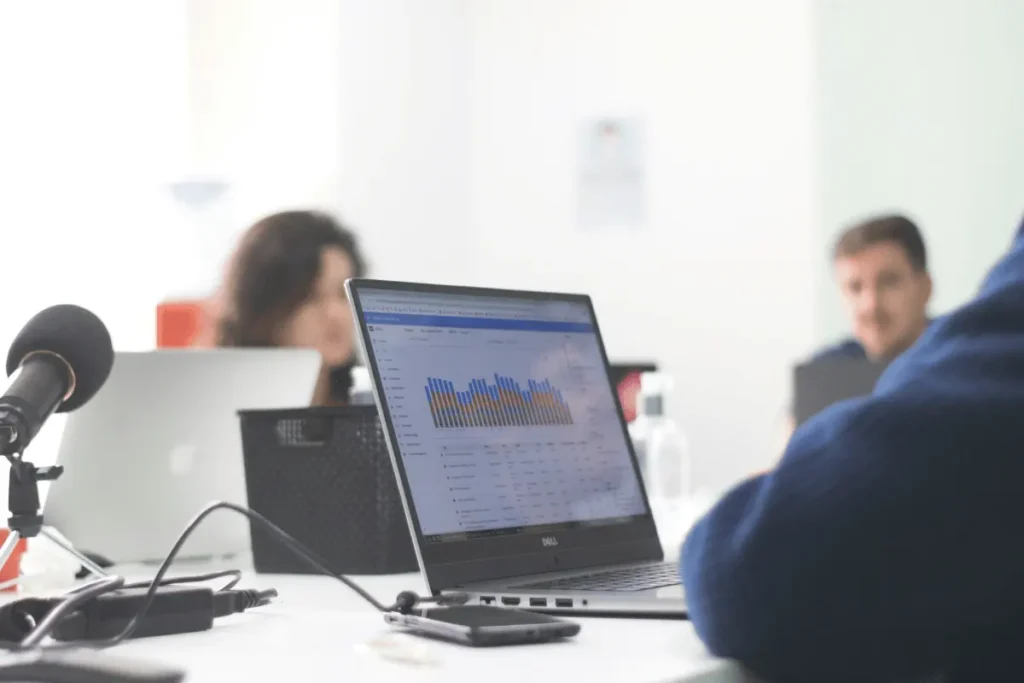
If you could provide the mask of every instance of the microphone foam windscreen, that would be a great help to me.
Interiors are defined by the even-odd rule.
[[[28,321],[11,345],[7,359],[6,369],[9,377],[20,366],[27,355],[33,352],[46,351],[59,355],[69,363],[75,375],[75,392],[58,408],[57,412],[73,411],[90,400],[103,385],[109,376],[114,360],[111,337],[105,325],[95,314],[79,306],[63,304],[50,307],[38,313]]]

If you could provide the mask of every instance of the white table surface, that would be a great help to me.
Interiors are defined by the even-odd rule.
[[[210,632],[133,640],[115,649],[118,654],[180,665],[189,671],[189,683],[221,683],[228,681],[370,680],[375,678],[454,682],[486,680],[490,683],[577,679],[592,683],[614,681],[730,683],[750,680],[738,665],[711,657],[697,638],[691,625],[686,621],[584,618],[580,634],[568,642],[515,647],[473,648],[398,633],[385,624],[380,614],[341,584],[327,577],[248,574],[242,586],[277,589],[281,595],[272,605],[218,620]],[[381,601],[390,601],[400,590],[423,590],[422,580],[417,574],[382,577],[353,577]]]
[[[581,618],[581,633],[567,642],[516,647],[474,648],[399,633],[384,623],[382,616],[344,585],[328,577],[263,575],[247,572],[241,586],[278,589],[280,596],[272,605],[218,620],[211,632],[135,640],[117,648],[119,653],[185,666],[189,683],[222,683],[226,680],[275,682],[291,677],[300,680],[368,680],[379,677],[388,680],[401,676],[416,681],[513,683],[575,679],[592,683],[631,681],[647,683],[747,683],[751,680],[737,664],[710,656],[687,620]],[[692,522],[711,502],[707,497],[695,497],[685,508],[655,509],[667,557],[677,556],[679,543]],[[397,576],[351,577],[383,603],[390,603],[402,589],[426,593],[422,578],[417,573]],[[201,573],[210,569],[182,566],[178,573]],[[132,580],[148,578],[152,572],[131,571]]]
[[[112,650],[112,654],[164,663],[186,669],[189,683],[370,680],[378,678],[453,682],[485,680],[491,683],[577,679],[589,683],[609,681],[730,683],[754,681],[737,664],[709,656],[689,622],[679,620],[580,618],[581,633],[567,642],[513,647],[474,648],[402,634],[385,624],[381,615],[341,583],[326,576],[255,575],[248,560],[208,566],[175,565],[170,575],[194,574],[235,567],[246,570],[241,587],[276,588],[280,597],[271,605],[217,620],[212,630],[199,633],[131,640]],[[686,510],[656,511],[667,556],[673,557],[690,522],[709,502],[701,500]],[[418,573],[398,576],[351,577],[381,601],[389,604],[402,589],[426,593]],[[132,581],[151,578],[156,568],[122,568],[122,573]]]

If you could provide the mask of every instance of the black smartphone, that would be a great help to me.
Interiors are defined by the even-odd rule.
[[[459,606],[428,608],[405,614],[390,612],[384,614],[387,623],[418,635],[447,640],[466,645],[482,647],[491,646],[538,643],[569,638],[578,634],[581,628],[578,623],[550,616],[514,609],[482,605]]]

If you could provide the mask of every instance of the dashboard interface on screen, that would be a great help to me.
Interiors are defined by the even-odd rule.
[[[382,390],[381,400],[394,428],[396,456],[401,459],[424,541],[447,542],[503,534],[528,533],[588,525],[627,523],[647,513],[643,495],[630,455],[589,306],[584,302],[475,295],[408,292],[359,286],[359,301]]]

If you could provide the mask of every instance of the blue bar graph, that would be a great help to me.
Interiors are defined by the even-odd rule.
[[[527,379],[525,389],[513,378],[493,373],[493,383],[488,383],[487,379],[471,379],[464,390],[457,390],[453,382],[444,378],[428,377],[424,386],[426,399],[435,427],[440,429],[453,428],[472,428],[562,426],[574,424],[571,409],[558,388],[553,386],[547,378],[541,380]]]

